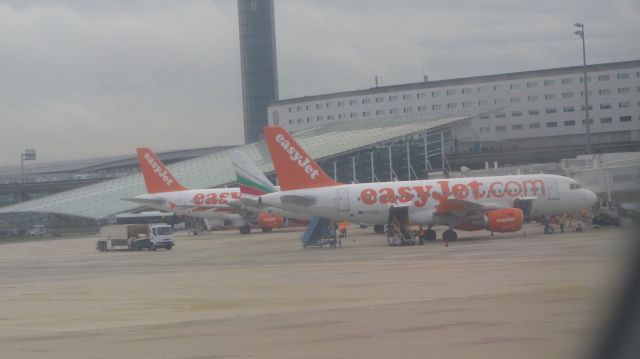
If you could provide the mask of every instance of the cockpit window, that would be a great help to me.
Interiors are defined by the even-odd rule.
[[[581,184],[577,183],[570,183],[570,188],[571,190],[575,190],[581,188],[582,186]]]

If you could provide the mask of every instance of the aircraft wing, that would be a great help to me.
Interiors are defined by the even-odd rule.
[[[447,199],[442,202],[436,206],[436,214],[457,214],[462,215],[466,212],[481,212],[498,209],[509,208],[501,203],[480,203],[472,201],[467,200],[453,199]]]
[[[156,197],[154,198],[122,198],[122,200],[141,204],[146,205],[164,205],[166,202],[166,200],[162,198]]]
[[[304,207],[308,207],[316,204],[317,200],[318,199],[314,196],[292,195],[282,195],[280,198],[282,204],[290,204],[299,206]]]

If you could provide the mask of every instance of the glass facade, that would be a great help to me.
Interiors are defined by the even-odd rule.
[[[250,143],[260,140],[262,136],[262,127],[268,125],[268,105],[278,99],[277,66],[273,0],[238,0],[239,27],[241,62],[243,108],[245,143]]]

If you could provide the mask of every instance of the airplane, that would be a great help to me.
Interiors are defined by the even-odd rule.
[[[247,234],[251,232],[251,221],[257,218],[258,225],[266,232],[283,227],[284,219],[281,214],[283,210],[273,210],[269,213],[263,209],[234,205],[240,198],[240,188],[187,189],[179,183],[162,162],[149,148],[137,148],[137,154],[145,183],[148,193],[131,198],[126,198],[126,200],[161,210],[204,219],[208,226],[210,221],[224,222],[229,221],[239,226],[240,233]],[[251,162],[251,167],[246,166],[261,185],[262,193],[266,193],[279,190],[256,168],[252,169],[256,166]]]
[[[342,184],[329,177],[284,128],[278,126],[264,127],[264,137],[269,149],[279,183],[280,191],[259,195],[256,202],[265,207],[276,207],[313,216],[373,225],[376,232],[382,233],[386,224],[393,224],[406,236],[410,236],[406,224],[427,225],[426,240],[436,240],[436,233],[431,226],[440,225],[449,227],[442,234],[443,240],[452,241],[457,239],[456,229],[465,231],[486,230],[493,232],[515,232],[522,228],[525,217],[542,217],[566,213],[575,213],[584,208],[591,208],[597,201],[596,195],[571,178],[556,175],[536,174],[499,176],[350,184]]]

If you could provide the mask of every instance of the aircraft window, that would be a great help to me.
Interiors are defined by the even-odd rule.
[[[573,190],[574,190],[578,189],[582,187],[579,183],[571,183],[570,185],[570,189]]]

